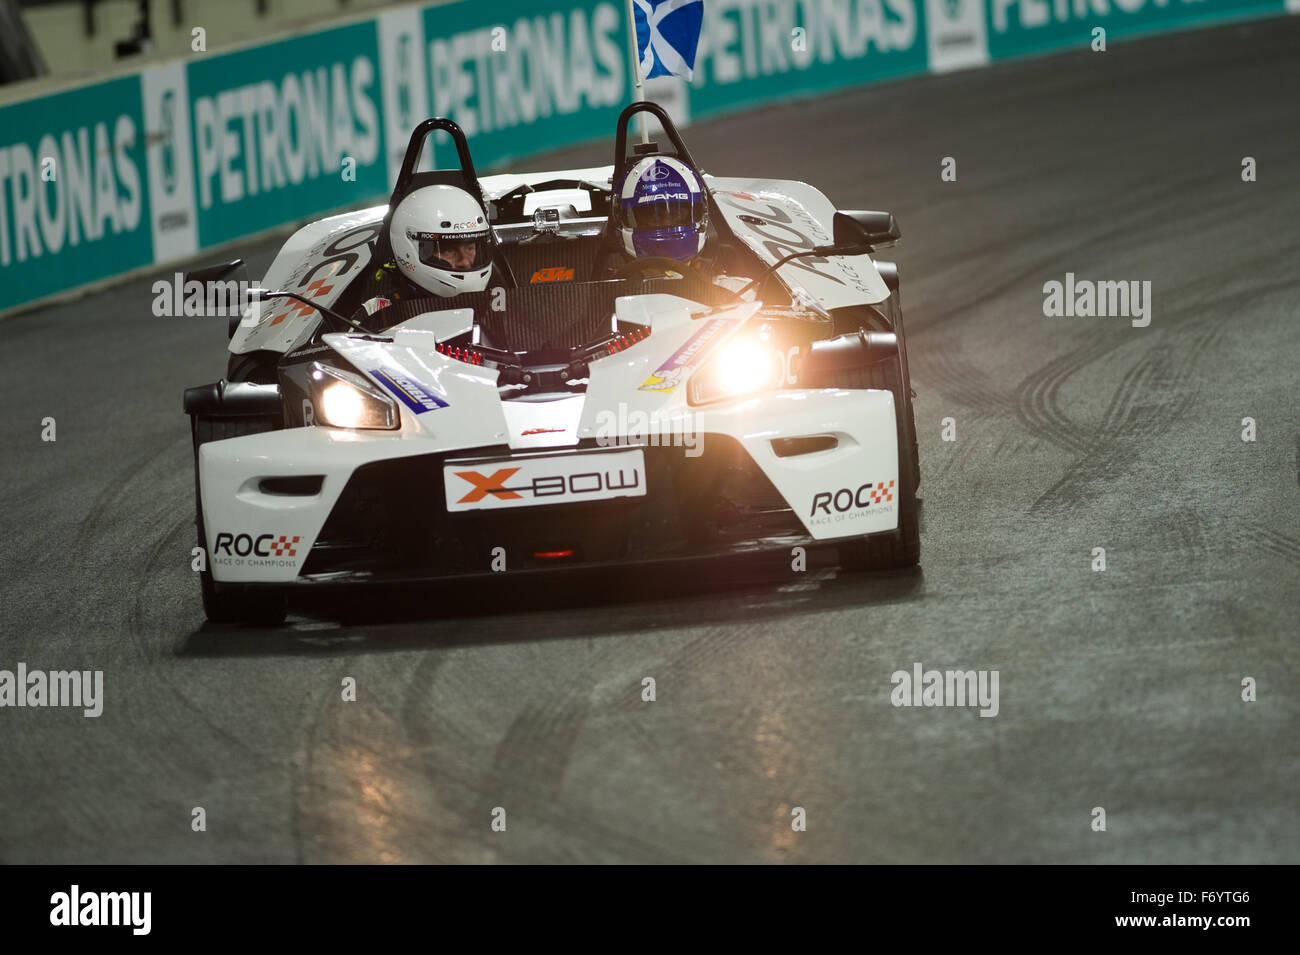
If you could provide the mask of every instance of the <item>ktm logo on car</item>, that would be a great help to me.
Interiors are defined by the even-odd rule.
[[[457,476],[474,485],[474,489],[460,499],[458,503],[472,503],[483,499],[486,495],[491,494],[498,499],[517,499],[522,496],[515,491],[504,488],[504,482],[520,470],[516,467],[497,470],[492,475],[486,476],[474,471],[455,472]]]
[[[529,283],[533,283],[574,280],[575,272],[574,268],[568,268],[562,266],[545,268],[535,271]]]

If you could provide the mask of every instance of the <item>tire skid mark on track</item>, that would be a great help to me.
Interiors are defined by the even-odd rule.
[[[1295,433],[1296,453],[1295,461],[1297,486],[1300,486],[1300,430]]]
[[[658,669],[664,676],[657,681],[661,683],[675,683],[681,686],[690,685],[692,672],[711,665],[724,665],[731,660],[738,644],[753,637],[745,634],[744,617],[740,615],[732,626],[714,623],[704,628],[702,633],[689,639]],[[729,604],[731,598],[724,598]]]
[[[983,456],[991,440],[990,435],[996,435],[999,443],[1006,441],[1007,431],[999,422],[984,416],[972,415],[968,422],[963,415],[957,415],[957,441],[945,442],[940,438],[934,442],[933,451],[928,444],[922,443],[922,458],[923,474],[930,480],[944,477]],[[932,423],[930,437],[934,436],[936,428]],[[936,424],[946,412],[934,420]],[[921,528],[923,532],[926,526],[922,523]]]
[[[1062,478],[1035,501],[1031,511],[1050,510],[1082,506],[1098,485],[1121,478],[1147,449],[1148,442],[1172,429],[1198,397],[1198,389],[1191,386],[1193,369],[1202,355],[1227,334],[1222,323],[1217,322],[1189,337],[1186,322],[1178,331],[1185,337],[1174,339],[1168,331],[1159,337],[1123,378],[1081,458],[1073,463]]]
[[[963,406],[967,414],[973,418],[999,416],[1014,405],[1012,396],[993,389],[986,370],[946,348],[916,349],[908,355],[912,365],[912,384],[919,394],[928,387],[947,399]]]
[[[980,414],[992,414],[1012,403],[1019,418],[1032,434],[1077,454],[1085,454],[1094,441],[1086,428],[1073,422],[1059,407],[1059,390],[1066,380],[1128,342],[1096,338],[1080,348],[1050,362],[1025,378],[1009,399],[984,386],[979,372],[945,348],[924,349],[913,346],[911,356],[921,382],[932,380],[941,393],[978,409]],[[1048,274],[1048,266],[1059,264],[1060,257],[1072,255],[1120,236],[1131,240],[1135,233],[1127,224],[1095,234],[1022,270],[1010,279],[984,290],[964,303],[954,314],[960,316],[972,314],[981,303],[994,300],[1032,278]],[[1173,199],[1180,199],[1190,180],[1180,180],[1154,190],[1154,194]],[[1218,177],[1218,172],[1190,178],[1192,184]],[[1052,231],[1068,233],[1077,228],[1073,223]],[[951,319],[942,319],[935,329],[947,330]],[[933,328],[922,322],[921,331]],[[1153,229],[1160,218],[1152,216]],[[1132,197],[1126,197],[1125,205],[1131,204]]]
[[[540,701],[525,699],[495,746],[489,772],[496,785],[507,786],[522,777],[529,789],[552,800],[560,794],[571,757],[593,707],[592,695],[595,681],[592,669],[593,658],[602,655],[587,638],[581,656],[585,663],[574,671],[565,673],[559,686],[546,679],[552,657],[548,650],[556,645],[538,648],[539,657],[535,665],[543,682],[550,684]]]
[[[423,805],[409,793],[414,778],[412,750],[390,732],[401,729],[382,708],[362,695],[372,683],[362,672],[362,657],[340,660],[331,677],[321,679],[325,688],[314,703],[306,693],[306,719],[300,733],[300,743],[290,759],[289,824],[296,860],[301,863],[400,863],[413,861],[418,850],[423,861],[439,861],[427,852],[428,816]],[[338,695],[342,675],[357,678],[359,691],[357,703],[342,703]]]
[[[179,446],[189,447],[192,441],[188,435],[178,436],[173,432],[160,437],[155,435],[151,442],[147,437],[140,440],[143,450],[136,460],[121,471],[105,480],[103,488],[96,497],[78,527],[78,535],[84,539],[89,539],[103,532],[106,526],[114,526],[120,519],[120,515],[109,514],[110,510],[124,500],[137,504],[154,498],[147,487],[144,494],[135,484],[142,479],[150,468],[157,467],[161,460]],[[164,467],[159,469],[166,475],[171,476],[172,470]]]
[[[1188,563],[1203,563],[1208,555],[1212,538],[1203,514],[1198,508],[1185,508],[1179,514],[1178,529],[1183,550],[1189,557]]]
[[[918,320],[908,322],[908,333],[914,339],[938,326],[942,329],[955,319],[962,320],[979,312],[984,306],[1002,304],[1015,292],[1031,288],[1038,294],[1043,278],[1060,278],[1064,272],[1058,273],[1061,263],[1083,258],[1083,253],[1096,248],[1111,248],[1118,239],[1136,245],[1149,232],[1153,240],[1162,240],[1168,227],[1167,219],[1154,207],[1145,221],[1134,225],[1127,216],[1139,198],[1129,191],[1110,206],[1099,205],[1090,210],[1090,219],[1104,224],[1100,231],[1080,236],[1081,222],[1065,220],[1039,227],[1034,249],[1043,251],[1028,264],[1014,271],[1007,271],[1002,249],[996,245],[984,256],[964,257],[959,265],[933,269],[909,287],[920,292],[913,307],[920,315]],[[1151,189],[1151,203],[1168,200],[1174,212],[1185,201],[1186,191],[1219,181],[1223,177],[1217,170],[1199,175],[1164,181]],[[954,274],[967,272],[983,277],[997,277],[996,281],[981,287],[970,295],[941,308],[933,298],[923,293],[932,285],[950,295],[953,288],[968,287],[970,283],[957,281]],[[1210,212],[1200,210],[1191,217],[1214,218]],[[1073,240],[1058,246],[1051,241],[1057,237]]]
[[[564,847],[573,860],[588,860],[597,859],[680,864],[701,858],[693,849],[679,849],[666,844],[664,829],[657,828],[652,832],[636,824],[629,825],[625,819],[610,819],[596,807],[588,807],[583,801],[571,800],[567,802],[547,801],[543,809],[533,806],[531,812],[535,816],[567,833],[580,833],[581,845],[578,839],[573,839]],[[546,845],[547,858],[527,861],[548,861],[554,850],[554,839]],[[713,854],[705,858],[719,858],[726,849],[715,845]]]
[[[308,862],[476,861],[497,862],[500,849],[488,831],[487,816],[480,816],[482,799],[503,800],[509,809],[519,805],[516,787],[531,790],[534,779],[524,768],[521,779],[505,774],[488,786],[475,767],[492,744],[485,738],[454,732],[457,723],[438,723],[430,730],[420,691],[426,690],[449,651],[431,650],[409,678],[396,706],[386,705],[384,698],[366,702],[366,723],[344,718],[349,708],[334,709],[332,694],[327,694],[294,760],[294,837],[301,856]],[[548,788],[528,801],[549,804],[560,795]],[[344,670],[355,675],[363,659],[357,656]],[[439,784],[426,796],[423,792],[432,774]],[[436,798],[439,808],[431,814],[427,796]],[[429,826],[430,815],[439,822]]]
[[[1177,554],[1179,567],[1204,567],[1215,550],[1216,535],[1214,529],[1199,507],[1185,505],[1162,515],[1153,515],[1143,528],[1144,547],[1157,548],[1162,555]]]
[[[1126,343],[1118,339],[1108,340],[1098,336],[1079,348],[1057,358],[1030,374],[1018,386],[1015,393],[1015,408],[1017,416],[1032,435],[1079,455],[1086,454],[1094,440],[1084,427],[1071,420],[1060,407],[1059,398],[1060,389],[1065,382],[1084,368],[1095,363]]]
[[[313,838],[320,827],[310,826],[311,822],[320,811],[315,809],[316,789],[315,777],[317,744],[320,726],[324,722],[326,709],[332,702],[332,688],[322,690],[315,706],[308,708],[309,717],[300,730],[299,743],[289,761],[290,771],[289,800],[289,830],[294,856],[294,864],[301,865],[310,862],[330,861],[308,856],[306,845],[308,827],[313,829]]]
[[[1216,311],[1222,320],[1235,321],[1242,300],[1247,296],[1260,298],[1295,290],[1300,287],[1300,276],[1294,272],[1294,261],[1300,254],[1300,250],[1282,249],[1271,255],[1260,255],[1252,258],[1250,273],[1244,273],[1241,269],[1232,267],[1219,271],[1206,270],[1197,277],[1181,284],[1176,292],[1182,303],[1176,303],[1172,312],[1161,311],[1162,320],[1170,316],[1205,311]],[[1269,281],[1260,281],[1266,275]]]
[[[1162,331],[1162,341],[1125,375],[1100,424],[1092,434],[1068,421],[1057,405],[1056,397],[1063,382],[1085,366],[1127,343],[1122,340],[1102,341],[1054,361],[1027,378],[1018,391],[1020,417],[1032,431],[1046,437],[1070,433],[1069,446],[1084,459],[1071,465],[1072,472],[1096,462],[1099,446],[1116,438],[1131,443],[1163,434],[1196,397],[1195,391],[1187,391],[1164,409],[1168,417],[1160,418],[1161,403],[1149,414],[1139,415],[1137,425],[1127,421],[1138,407],[1135,396],[1148,385],[1157,391],[1175,389],[1192,375],[1192,367],[1203,353],[1227,335],[1215,308],[1232,304],[1240,293],[1230,292],[1211,298],[1203,298],[1190,305],[1177,306],[1161,315],[1165,321],[1193,311],[1199,316]],[[1291,278],[1249,289],[1255,295],[1265,295],[1295,286],[1300,279]],[[1171,328],[1186,336],[1191,329],[1190,323],[1201,324],[1215,323],[1207,330],[1190,336],[1190,347],[1184,339],[1170,339]],[[1042,504],[1069,484],[1068,476],[1038,499]],[[1182,370],[1171,377],[1167,372],[1176,365]],[[1173,342],[1180,341],[1187,350],[1185,355]],[[1212,282],[1212,288],[1222,288],[1220,283]],[[1134,455],[1124,454],[1130,462]]]
[[[559,693],[539,703],[526,703],[517,714],[496,747],[492,762],[491,777],[507,785],[522,776],[529,789],[552,799],[559,795],[572,753],[590,712],[589,704],[572,692],[577,686],[571,686],[567,692]]]
[[[215,734],[241,751],[256,754],[255,749],[229,732],[223,724],[209,715],[200,704],[183,691],[174,676],[179,672],[172,667],[161,667],[158,674],[164,687],[197,716]],[[143,563],[143,571],[139,579],[150,581],[158,579],[156,575],[166,575],[166,571],[176,569],[174,564],[165,564],[158,559],[165,547],[174,542],[179,535],[184,535],[186,528],[193,528],[193,520],[187,515],[182,515],[174,521],[165,533],[159,535]],[[136,593],[128,612],[129,635],[141,658],[155,661],[161,656],[159,647],[151,648],[146,640],[145,607],[150,597],[146,588],[140,588]]]
[[[529,851],[502,861],[590,861],[603,858],[652,862],[681,862],[690,857],[666,847],[659,833],[644,832],[621,818],[609,818],[598,806],[590,804],[591,793],[578,794],[563,788],[563,777],[579,732],[594,708],[583,703],[577,716],[553,706],[529,704],[516,716],[495,751],[490,765],[484,768],[470,791],[479,795],[475,802],[506,807],[508,820],[527,819],[527,825],[569,834],[569,841],[557,839],[546,841],[544,858]],[[563,766],[548,760],[535,749],[559,738],[565,746]],[[482,826],[485,839],[489,837],[485,820],[474,819],[473,826]],[[558,694],[574,701],[575,694]]]
[[[1275,528],[1259,522],[1253,522],[1244,529],[1249,532],[1241,537],[1248,548],[1258,548],[1292,563],[1300,564],[1300,541],[1285,534]]]
[[[446,739],[445,733],[441,733],[436,737],[426,712],[439,672],[443,668],[447,651],[431,649],[423,652],[417,666],[410,672],[397,716],[399,724],[415,746],[423,748],[430,746],[438,739]],[[440,729],[451,728],[451,724],[440,724]]]
[[[167,514],[168,484],[187,485],[186,477],[163,466],[162,461],[178,441],[155,442],[155,448],[126,470],[123,485],[108,484],[97,495],[86,515],[71,533],[79,543],[78,551],[83,567],[78,571],[101,579],[142,581],[156,579],[149,572],[156,552],[173,532],[175,525],[163,531],[146,517],[160,511]],[[104,603],[90,603],[99,593],[86,598],[77,590],[67,606],[82,627],[91,622],[101,628],[107,621]],[[131,599],[113,605],[120,616],[110,622],[128,629],[136,628],[141,588],[137,585],[131,592]],[[49,554],[32,551],[25,562],[29,571],[39,573]],[[66,544],[51,534],[50,547],[67,570]],[[151,658],[142,644],[137,643],[143,659]],[[133,528],[133,536],[120,533],[123,526]],[[187,503],[179,509],[182,514],[190,508]],[[188,567],[187,548],[184,555]]]
[[[1101,341],[1050,363],[1027,378],[1018,389],[1018,414],[1030,431],[1048,439],[1065,438],[1064,445],[1080,455],[1060,481],[1037,499],[1033,509],[1050,509],[1060,504],[1079,505],[1081,485],[1118,477],[1140,455],[1140,443],[1165,433],[1197,397],[1195,389],[1178,391],[1182,383],[1190,380],[1195,362],[1228,334],[1217,310],[1235,303],[1243,292],[1236,290],[1205,298],[1190,296],[1191,304],[1178,305],[1161,315],[1164,322],[1195,311],[1196,315],[1177,326],[1166,325],[1161,341],[1125,375],[1100,424],[1091,434],[1068,420],[1057,405],[1056,397],[1063,382],[1086,366],[1126,343],[1121,340]],[[1259,297],[1295,288],[1300,278],[1288,277],[1263,285],[1251,285],[1247,291]],[[1136,398],[1148,387],[1157,394],[1156,406],[1144,410]],[[1183,339],[1170,339],[1172,329],[1187,337],[1192,327],[1188,322],[1200,325],[1213,323],[1207,330],[1190,335],[1190,345]],[[1109,452],[1102,447],[1109,443],[1122,446]],[[1214,280],[1206,286],[1221,290],[1222,284]]]
[[[238,752],[260,758],[264,756],[261,749],[230,732],[220,715],[213,715],[184,689],[178,678],[184,672],[173,667],[158,667],[155,671],[155,686],[161,685],[197,717],[218,738],[223,740]],[[174,571],[176,565],[157,560],[166,547],[193,530],[195,520],[186,513],[175,520],[165,532],[157,537],[152,548],[142,563],[141,581],[153,581],[170,570]],[[150,647],[146,639],[148,631],[145,622],[145,607],[151,597],[146,587],[137,590],[128,612],[128,633],[141,658],[155,662],[167,651],[160,647]],[[185,561],[186,574],[190,574],[188,561]],[[197,580],[193,585],[197,591]]]
[[[141,579],[149,583],[166,577],[182,565],[190,576],[196,576],[189,570],[190,561],[182,559],[190,555],[190,548],[178,549],[188,533],[194,533],[195,519],[183,512],[155,539],[152,547],[143,560]],[[147,606],[151,597],[147,584],[137,590],[128,612],[128,624],[131,636],[145,659],[156,656],[148,650],[145,644]],[[167,561],[160,560],[160,555],[170,547],[174,559]],[[197,593],[197,578],[194,589]]]

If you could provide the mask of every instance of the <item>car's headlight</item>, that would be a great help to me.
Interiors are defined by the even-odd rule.
[[[781,354],[763,338],[746,337],[726,344],[702,364],[689,379],[688,398],[690,403],[696,405],[741,397],[780,386],[783,376]]]
[[[314,362],[311,372],[312,395],[317,422],[335,427],[353,429],[398,429],[401,418],[395,402],[362,376],[329,365]]]

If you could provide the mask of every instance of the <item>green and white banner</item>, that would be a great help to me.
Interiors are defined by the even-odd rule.
[[[7,106],[0,110],[0,310],[149,264],[155,260],[150,230],[149,197],[145,179],[145,126],[141,108],[140,77],[133,76]]]
[[[199,247],[211,246],[315,212],[382,194],[388,181],[382,150],[380,71],[376,23],[371,21],[215,57],[195,59],[188,64],[186,76]]]
[[[689,91],[691,117],[700,118],[798,95],[843,88],[895,76],[924,72],[927,64],[924,4],[916,0],[875,0],[868,2],[812,2],[764,3],[758,0],[706,0],[704,21],[694,79]]]
[[[1107,41],[1128,36],[1153,33],[1200,23],[1262,15],[1275,15],[1283,12],[1284,4],[1274,0],[987,0],[989,50],[993,60],[1073,46],[1085,47],[1092,43],[1095,29],[1105,29]]]
[[[310,219],[330,210],[384,201],[414,124],[431,115],[448,116],[465,128],[479,170],[583,141],[612,137],[616,116],[632,97],[626,0],[464,0],[424,7],[408,6],[320,31],[223,53],[200,53],[85,87],[0,106],[0,313],[148,266],[166,264],[268,229]],[[700,118],[894,77],[975,67],[1000,59],[1092,44],[1100,27],[1110,40],[1202,23],[1299,11],[1300,0],[707,0],[693,82],[664,77],[647,83],[647,95],[664,103],[679,120]]]

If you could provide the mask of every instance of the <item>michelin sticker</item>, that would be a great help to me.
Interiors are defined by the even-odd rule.
[[[638,390],[665,393],[670,393],[681,383],[688,368],[708,355],[710,343],[715,345],[723,339],[718,336],[725,330],[737,327],[741,323],[728,319],[712,319],[677,350],[641,384]]]
[[[447,407],[448,403],[427,389],[417,381],[403,374],[382,370],[370,371],[373,378],[400,400],[417,415],[430,411]]]

